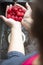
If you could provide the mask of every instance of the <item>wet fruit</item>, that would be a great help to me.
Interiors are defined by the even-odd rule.
[[[7,12],[7,18],[11,18],[17,21],[21,22],[23,18],[26,11],[26,10],[21,7],[17,5],[13,6],[11,7],[13,8],[9,8]]]

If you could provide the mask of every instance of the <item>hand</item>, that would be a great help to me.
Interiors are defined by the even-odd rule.
[[[27,2],[26,4],[27,10],[21,23],[23,24],[21,25],[24,25],[26,29],[30,28],[31,24],[33,21],[31,17],[32,11],[32,10],[29,4]]]
[[[12,27],[16,25],[17,27],[17,24],[20,24],[20,22],[18,22],[10,18],[9,19],[2,15],[0,15],[0,18],[2,18],[6,24],[10,27]],[[8,6],[7,6],[5,15],[7,16],[7,13],[8,9],[12,7],[12,5]]]
[[[15,5],[17,5],[21,7],[26,10],[26,12],[21,23],[26,29],[30,28],[30,25],[32,22],[33,21],[31,17],[32,11],[32,10],[29,4],[27,2],[26,5],[27,9],[21,5],[16,3]]]
[[[25,20],[30,23],[32,22],[28,20],[31,18],[32,10],[29,4],[27,2],[26,4],[27,10],[22,21],[26,22],[25,21]]]

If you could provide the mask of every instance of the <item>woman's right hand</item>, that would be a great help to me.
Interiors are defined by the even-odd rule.
[[[18,22],[10,18],[9,19],[2,15],[0,15],[0,18],[2,18],[6,24],[10,27],[16,26],[21,23],[19,22]],[[12,5],[8,6],[7,6],[5,15],[7,16],[7,13],[8,9],[12,7]]]

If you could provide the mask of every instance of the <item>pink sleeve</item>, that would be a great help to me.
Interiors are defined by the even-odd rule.
[[[38,56],[39,58],[39,54],[37,54],[33,56],[32,57],[27,59],[27,60],[22,63],[22,65],[32,65],[32,63]]]

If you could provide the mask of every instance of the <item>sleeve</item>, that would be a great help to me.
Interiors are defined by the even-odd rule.
[[[12,52],[7,53],[8,58],[7,59],[3,61],[1,65],[21,65],[21,64],[25,59],[25,55],[20,52],[16,51],[12,51]]]
[[[13,51],[8,53],[7,54],[8,59],[9,58],[14,57],[22,57],[26,56],[22,53],[17,51]]]
[[[11,51],[13,52],[9,52],[8,55],[7,53],[8,59],[4,60],[1,65],[20,65],[28,58],[29,58],[35,54],[37,54],[35,52],[31,54],[25,56],[25,55],[20,52],[16,51]]]

